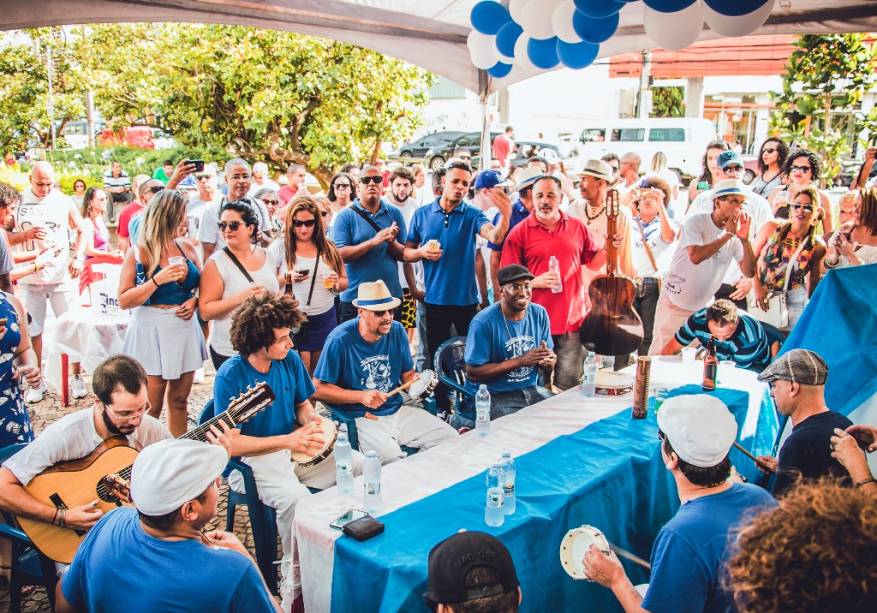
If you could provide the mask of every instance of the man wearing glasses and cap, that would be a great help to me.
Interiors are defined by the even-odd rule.
[[[778,459],[768,456],[760,456],[759,461],[777,475],[772,488],[773,495],[780,495],[792,487],[799,478],[814,479],[827,475],[842,477],[846,475],[846,470],[831,454],[832,450],[830,441],[835,429],[845,430],[854,424],[845,416],[830,410],[825,403],[824,388],[828,374],[828,366],[819,354],[805,349],[793,349],[779,357],[759,375],[758,379],[769,384],[777,410],[791,421],[792,431],[783,443]]]
[[[427,449],[457,435],[456,431],[445,422],[419,407],[404,403],[400,393],[389,397],[389,392],[416,377],[405,328],[393,319],[394,311],[402,301],[392,296],[384,281],[360,283],[354,303],[359,316],[337,326],[328,336],[314,373],[315,393],[313,398],[327,404],[333,409],[355,418],[361,452],[374,450],[384,464],[406,457],[400,445]]]

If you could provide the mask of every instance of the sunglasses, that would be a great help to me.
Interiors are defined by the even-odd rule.
[[[374,314],[377,318],[383,318],[384,316],[388,314],[393,315],[394,311],[393,309],[389,309],[387,310],[371,310],[370,312]]]
[[[775,148],[764,148],[762,151],[762,153],[773,153],[777,151],[777,149]]]
[[[245,223],[241,221],[235,221],[227,222],[221,221],[217,223],[217,226],[220,231],[224,231],[228,229],[233,232],[238,230]]]
[[[791,204],[789,209],[796,210],[803,210],[806,212],[813,212],[814,208],[812,205],[795,204]]]
[[[792,165],[790,169],[794,172],[794,171],[798,171],[803,173],[806,172],[811,172],[812,170],[811,166],[806,166]]]
[[[271,205],[276,206],[280,204],[280,201],[278,200],[266,199],[262,199],[262,201],[266,206]]]
[[[297,228],[302,227],[310,228],[314,226],[317,220],[313,219],[309,219],[307,220],[293,220],[293,226]]]
[[[353,186],[348,183],[337,183],[333,186],[335,190],[340,189],[351,189],[352,187]]]
[[[371,183],[378,184],[382,183],[383,179],[381,176],[364,176],[360,178],[360,182],[364,185]]]
[[[724,168],[725,173],[726,172],[738,172],[742,171],[742,167],[738,165],[729,165]]]
[[[146,188],[146,191],[153,194],[156,194],[161,191],[164,190],[164,186],[158,185],[157,185],[150,187]]]

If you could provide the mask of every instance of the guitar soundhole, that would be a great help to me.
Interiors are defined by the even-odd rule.
[[[130,500],[130,495],[128,483],[126,480],[115,474],[111,474],[102,478],[100,483],[96,489],[99,498],[104,502],[120,506]]]

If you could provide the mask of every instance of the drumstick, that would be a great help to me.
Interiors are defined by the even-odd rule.
[[[387,398],[391,397],[401,392],[406,390],[412,386],[415,382],[419,380],[418,376],[413,378],[413,379],[399,386],[387,394]]]
[[[645,569],[650,571],[651,567],[650,563],[637,556],[636,555],[610,543],[609,548],[619,556],[640,566]]]
[[[733,446],[750,459],[758,466],[768,471],[769,472],[773,472],[773,470],[740,444],[734,440]]]

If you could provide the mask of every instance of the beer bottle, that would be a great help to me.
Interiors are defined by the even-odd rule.
[[[716,355],[716,350],[714,340],[710,339],[707,345],[707,352],[704,358],[702,389],[706,391],[710,391],[715,390],[716,386],[718,363]]]
[[[285,282],[284,293],[289,295],[293,295],[293,276],[291,272],[287,272],[285,275]]]

